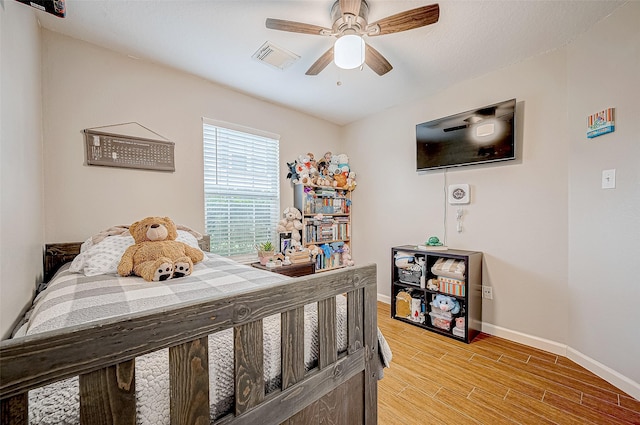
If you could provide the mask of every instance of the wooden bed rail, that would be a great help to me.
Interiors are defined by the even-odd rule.
[[[170,309],[160,309],[0,342],[0,390],[1,424],[28,424],[28,390],[79,375],[81,424],[136,424],[135,357],[169,347],[170,403],[170,424],[210,424],[207,334],[234,328],[235,378],[235,411],[214,424],[299,424],[294,418],[312,414],[321,397],[334,397],[344,424],[377,424],[377,342],[376,265],[365,265],[292,279],[261,289],[179,305]],[[263,372],[262,322],[265,317],[280,313],[281,319],[282,389],[265,394]],[[319,346],[318,367],[306,373],[304,363],[304,305],[318,302]],[[336,337],[336,295],[347,293],[347,352],[338,356]],[[353,405],[347,408],[340,398],[348,398]]]

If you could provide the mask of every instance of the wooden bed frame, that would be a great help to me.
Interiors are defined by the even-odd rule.
[[[82,424],[136,424],[135,357],[169,347],[170,397],[170,424],[210,424],[207,334],[234,328],[234,347],[235,411],[212,423],[221,425],[258,424],[377,424],[377,371],[378,367],[376,265],[366,265],[347,268],[288,280],[276,286],[224,298],[207,299],[167,309],[158,309],[49,332],[2,341],[0,345],[0,424],[28,424],[28,390],[79,375],[80,393],[80,416]],[[281,314],[282,388],[265,395],[263,369],[262,320],[271,314]],[[318,366],[306,373],[304,363],[304,304],[318,303],[319,343]],[[79,251],[80,243],[46,245],[44,275],[50,277],[60,264],[73,258]],[[336,295],[347,293],[347,351],[339,354],[336,345]]]

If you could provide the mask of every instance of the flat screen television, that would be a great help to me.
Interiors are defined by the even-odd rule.
[[[515,114],[516,100],[512,99],[477,109],[422,123],[416,125],[416,169],[420,171],[500,161],[512,160],[516,159],[515,136]]]

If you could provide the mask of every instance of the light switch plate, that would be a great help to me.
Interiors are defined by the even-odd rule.
[[[616,178],[615,173],[616,175],[616,171],[615,169],[612,169],[608,170],[603,170],[602,173],[602,188],[605,189],[611,189],[615,188],[616,184],[615,183]]]

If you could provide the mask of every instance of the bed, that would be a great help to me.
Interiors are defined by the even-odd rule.
[[[69,261],[82,257],[80,242],[46,245],[44,279],[56,274],[50,286],[39,293],[18,337],[0,342],[0,403],[2,424],[23,424],[34,423],[74,423],[95,424],[167,423],[172,424],[376,424],[379,357],[376,303],[376,265],[357,266],[298,278],[292,278],[238,264],[212,254],[194,268],[192,276],[163,282],[159,294],[144,296],[155,284],[134,281],[138,277],[116,278],[107,283],[98,275],[80,277],[70,271]],[[149,364],[157,368],[151,359],[163,358],[167,388],[159,390],[157,382],[149,383],[143,374]],[[47,408],[75,397],[79,400],[71,415],[52,419]],[[139,394],[161,393],[162,406],[145,406]],[[109,308],[94,305],[92,299],[104,293],[110,297]],[[77,395],[52,396],[52,390],[71,387],[75,385]],[[152,416],[163,411],[161,420]],[[222,379],[228,374],[230,385]]]

